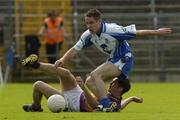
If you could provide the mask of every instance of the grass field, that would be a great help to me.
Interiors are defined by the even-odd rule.
[[[23,111],[21,106],[25,103],[31,103],[32,97],[32,84],[9,84],[0,89],[0,120],[179,120],[180,118],[180,83],[134,83],[130,92],[125,95],[124,98],[128,97],[129,96],[134,95],[145,98],[144,99],[144,103],[140,104],[133,103],[128,106],[127,108],[120,112],[116,113],[81,113],[77,112],[75,113],[67,112],[55,113],[51,113],[48,109],[46,105],[46,101],[43,97],[43,103],[44,112],[40,113],[28,113]],[[58,87],[57,83],[52,86]]]

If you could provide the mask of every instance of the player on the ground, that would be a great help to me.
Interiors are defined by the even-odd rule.
[[[56,68],[55,69],[53,64],[46,63],[42,63],[38,61],[38,57],[33,54],[28,57],[21,62],[24,66],[33,68],[38,69],[50,74],[50,75],[54,75],[58,76],[61,84],[61,90],[56,89],[44,82],[40,81],[35,82],[33,86],[33,100],[32,104],[25,104],[23,107],[24,110],[28,112],[42,112],[43,110],[41,106],[41,100],[43,95],[48,99],[51,95],[56,94],[61,94],[65,99],[67,103],[67,111],[78,111],[89,112],[94,110],[99,104],[99,100],[89,91],[80,76],[76,77],[67,69],[60,67]],[[112,100],[114,103],[113,108],[105,111],[109,111],[116,112],[124,108],[131,102],[141,103],[143,101],[142,98],[139,98],[135,96],[130,97],[124,100],[122,100],[122,95],[130,89],[130,84],[128,80],[122,81],[118,81],[118,78],[114,78],[110,85],[107,97]],[[99,108],[102,109],[104,108]]]
[[[171,33],[173,31],[169,28],[161,28],[153,30],[136,30],[136,26],[134,25],[135,24],[124,27],[113,23],[110,24],[103,21],[102,20],[100,11],[96,9],[92,9],[88,10],[84,17],[85,17],[85,22],[87,29],[81,36],[78,42],[64,54],[65,55],[55,62],[55,67],[61,66],[62,65],[66,62],[72,59],[77,53],[79,51],[94,44],[99,50],[108,55],[109,55],[109,57],[106,62],[101,65],[91,72],[89,77],[86,79],[88,87],[100,100],[100,104],[102,104],[105,108],[111,106],[112,102],[107,96],[106,93],[105,84],[103,80],[109,80],[114,78],[115,77],[119,76],[119,80],[126,79],[132,67],[134,59],[131,51],[131,47],[129,45],[127,41],[133,39],[137,36],[150,35],[166,35]]]

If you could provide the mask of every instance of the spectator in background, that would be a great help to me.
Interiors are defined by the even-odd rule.
[[[64,32],[63,21],[63,17],[58,17],[58,15],[55,10],[51,11],[47,14],[47,19],[46,17],[41,28],[39,32],[39,34],[41,37],[42,35],[45,42],[46,48],[46,52],[49,64],[50,63],[54,63],[59,55],[60,50],[64,40]]]
[[[31,54],[35,54],[39,55],[39,49],[41,45],[39,39],[37,35],[32,35],[34,34],[30,35],[26,35],[25,37],[26,43],[25,44],[26,52],[26,56],[29,56]]]

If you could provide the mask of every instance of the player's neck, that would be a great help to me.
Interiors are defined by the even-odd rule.
[[[118,101],[121,101],[122,97],[118,95],[118,96],[111,94],[113,93],[108,93],[108,97],[111,99]]]
[[[102,32],[102,24],[101,24],[96,34],[99,38]]]

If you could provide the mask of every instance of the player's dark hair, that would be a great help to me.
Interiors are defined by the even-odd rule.
[[[101,12],[97,9],[90,9],[83,15],[86,17],[93,17],[97,20],[100,20],[101,18]]]
[[[131,87],[131,85],[129,79],[126,79],[128,78],[124,75],[122,73],[119,77],[118,75],[118,82],[119,84],[123,89],[122,95],[123,94],[129,91]]]

